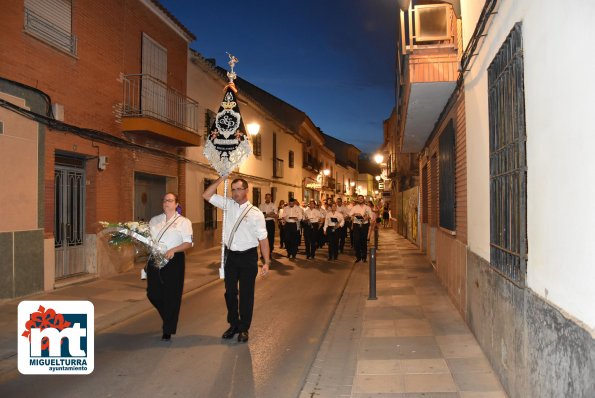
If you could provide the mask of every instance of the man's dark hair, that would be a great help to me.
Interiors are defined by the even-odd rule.
[[[248,183],[245,179],[241,178],[237,178],[233,180],[231,184],[232,185],[238,182],[242,182],[242,188],[247,189],[248,187]]]

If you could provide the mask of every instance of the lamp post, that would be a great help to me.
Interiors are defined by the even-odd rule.
[[[379,154],[374,155],[374,161],[378,164],[382,163],[384,159],[384,156],[382,154],[378,153]]]

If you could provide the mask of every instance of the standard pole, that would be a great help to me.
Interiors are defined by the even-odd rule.
[[[368,300],[377,300],[376,293],[376,248],[370,248],[369,277],[369,295]]]
[[[376,250],[378,250],[379,232],[379,231],[376,225],[375,224],[374,231],[374,246]]]

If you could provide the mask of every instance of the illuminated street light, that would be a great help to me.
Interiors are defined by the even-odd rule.
[[[260,129],[260,124],[254,122],[246,125],[247,130],[250,135],[253,136],[257,135],[259,133]]]
[[[352,181],[351,183],[350,181],[350,186],[353,187],[357,184],[356,183]]]
[[[378,164],[382,163],[384,159],[384,158],[382,154],[378,154],[374,155],[374,161]]]
[[[323,173],[325,176],[329,176],[330,175],[330,171],[329,169],[325,169],[324,168]]]
[[[381,177],[382,176],[377,175],[379,176],[375,176],[376,181],[380,181]]]

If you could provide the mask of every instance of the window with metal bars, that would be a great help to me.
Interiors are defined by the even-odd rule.
[[[257,135],[252,136],[253,144],[253,152],[254,156],[260,156],[262,155],[262,151],[261,147],[262,147],[261,135],[259,134]]]
[[[449,230],[454,231],[456,226],[455,223],[455,209],[456,205],[455,200],[455,132],[452,118],[447,126],[441,134],[439,138],[439,222],[440,226]]]
[[[69,53],[73,55],[77,55],[77,40],[76,36],[72,34],[72,0],[24,0],[24,31],[42,40],[56,48]]]
[[[492,266],[518,285],[524,285],[526,280],[527,246],[527,188],[526,135],[524,97],[524,73],[521,23],[516,23],[488,68],[488,76],[490,169],[490,261]]]
[[[261,189],[256,187],[253,187],[252,196],[252,203],[254,206],[258,208],[260,206],[261,202]]]
[[[213,230],[217,229],[217,208],[207,201],[204,201],[204,230]],[[206,190],[215,180],[206,179],[205,177],[204,182],[204,190]]]

